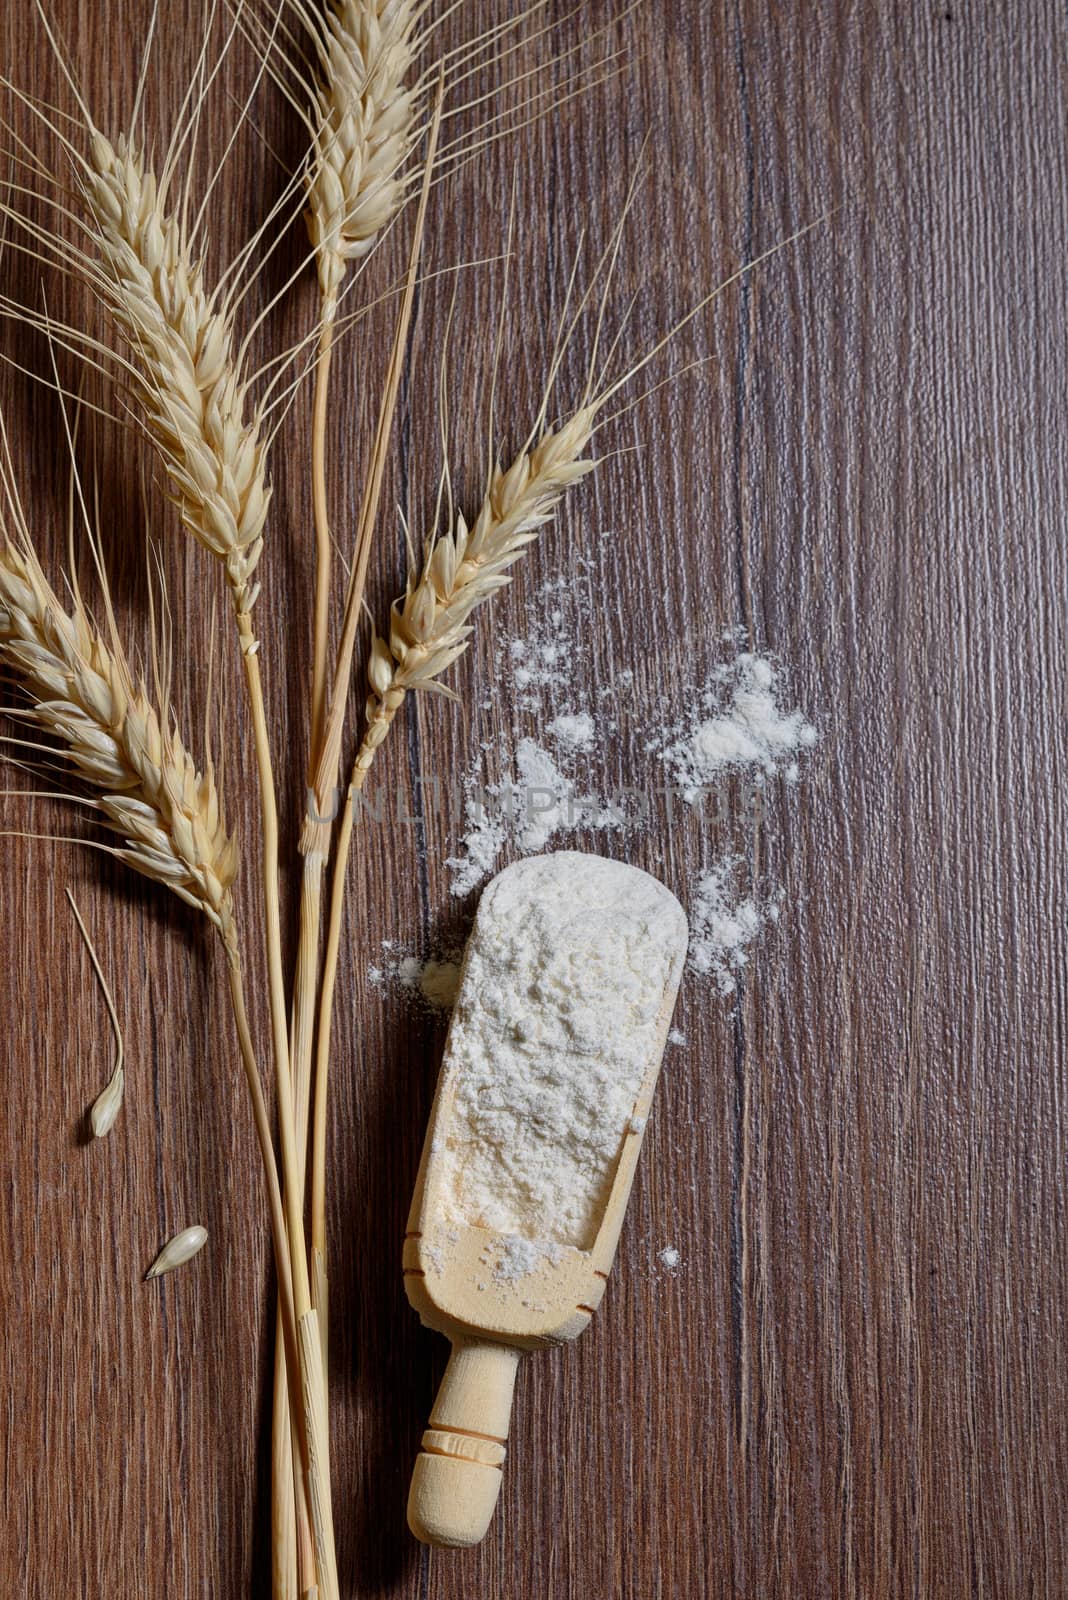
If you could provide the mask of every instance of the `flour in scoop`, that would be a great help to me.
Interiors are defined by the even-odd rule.
[[[688,935],[682,906],[661,883],[639,870],[596,856],[562,852],[518,862],[497,877],[483,895],[468,951],[465,981],[451,1027],[445,1060],[446,1092],[453,1096],[435,1156],[439,1161],[445,1219],[497,1232],[497,1277],[518,1276],[557,1246],[592,1247],[642,1083],[658,1063]]]

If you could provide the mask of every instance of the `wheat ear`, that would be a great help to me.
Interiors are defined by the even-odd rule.
[[[407,80],[415,58],[416,6],[409,0],[341,0],[320,20],[301,9],[313,37],[321,73],[314,92],[314,135],[306,179],[308,222],[324,304],[336,298],[348,263],[363,257],[401,206],[405,193],[400,174],[410,153],[420,96]]]
[[[97,792],[96,805],[111,829],[123,839],[116,853],[138,872],[163,884],[206,915],[227,940],[232,930],[231,886],[237,870],[237,848],[227,832],[211,767],[199,770],[173,725],[162,721],[121,655],[114,652],[93,628],[79,602],[68,615],[48,584],[33,554],[9,543],[0,554],[0,653],[17,674],[31,699],[30,718],[45,732],[58,740],[78,777]]]
[[[430,543],[420,568],[410,574],[404,595],[393,603],[389,639],[374,638],[368,671],[370,692],[366,709],[368,726],[354,764],[353,781],[359,788],[406,695],[413,690],[440,688],[436,680],[465,651],[472,631],[470,615],[510,581],[510,569],[553,516],[564,492],[592,470],[595,463],[583,455],[593,435],[596,412],[593,406],[580,409],[559,429],[544,433],[533,447],[521,453],[506,470],[497,469],[472,526],[459,514],[452,529]]]
[[[252,578],[263,548],[263,531],[269,500],[258,414],[247,417],[247,388],[234,342],[232,319],[206,287],[188,237],[184,208],[168,211],[165,188],[125,136],[113,143],[96,130],[91,137],[91,159],[82,172],[85,197],[95,222],[105,300],[128,342],[151,433],[168,474],[185,525],[201,545],[223,564],[234,605],[259,772],[263,835],[263,877],[273,1040],[282,1122],[289,1102],[288,1027],[281,948],[278,878],[278,822],[273,767],[251,610],[259,590]]]
[[[15,673],[29,697],[28,715],[41,730],[57,740],[78,778],[94,793],[94,805],[121,842],[114,853],[143,875],[159,883],[204,914],[219,931],[227,957],[230,992],[267,1186],[286,1341],[297,1360],[297,1335],[283,1206],[268,1114],[246,1014],[240,952],[231,892],[238,865],[236,846],[228,832],[211,766],[199,770],[170,717],[160,717],[116,642],[110,646],[95,629],[79,599],[68,613],[47,581],[30,544],[23,539],[21,547],[7,538],[0,549],[0,657]],[[5,473],[4,492],[10,508],[18,504]]]
[[[193,257],[182,210],[171,212],[154,173],[124,137],[113,143],[94,131],[84,193],[98,229],[98,251],[105,276],[107,304],[127,339],[144,400],[147,422],[173,486],[184,524],[200,544],[223,564],[233,601],[244,665],[259,770],[264,831],[264,877],[273,1031],[281,1100],[288,1096],[288,1039],[278,897],[278,830],[273,771],[251,611],[259,590],[252,577],[260,557],[269,498],[258,414],[247,417],[247,389],[234,343],[232,320],[205,287],[201,267]]]
[[[249,614],[259,591],[252,578],[263,548],[263,531],[270,498],[259,412],[251,405],[235,342],[232,315],[217,295],[206,288],[201,264],[193,254],[180,211],[168,211],[165,192],[139,150],[123,136],[113,143],[97,130],[91,137],[89,165],[83,175],[85,197],[98,231],[97,243],[106,301],[129,344],[147,424],[168,473],[183,522],[196,539],[223,564],[237,615]]]

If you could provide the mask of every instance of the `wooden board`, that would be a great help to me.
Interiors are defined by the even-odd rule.
[[[496,609],[497,629],[518,632],[541,584],[561,573],[590,597],[576,681],[592,693],[634,670],[631,729],[662,690],[721,657],[728,627],[779,653],[823,737],[799,788],[754,822],[736,805],[703,825],[667,802],[630,855],[683,893],[699,868],[730,849],[786,892],[735,1000],[690,984],[678,1018],[688,1042],[667,1060],[612,1284],[594,1325],[574,1347],[533,1358],[520,1389],[500,1512],[486,1545],[461,1555],[420,1549],[404,1528],[408,1478],[448,1346],[420,1327],[404,1300],[399,1249],[441,1045],[441,1029],[367,983],[380,943],[464,928],[443,863],[456,827],[419,799],[418,779],[455,777],[514,713],[486,629],[452,678],[465,703],[411,706],[378,777],[401,814],[359,835],[337,1026],[331,1421],[343,1593],[391,1600],[469,1596],[755,1597],[1060,1596],[1068,1563],[1065,1116],[1066,448],[1065,21],[1052,4],[780,5],[648,1],[609,42],[629,41],[628,73],[565,105],[435,194],[429,228],[434,269],[500,253],[514,171],[520,223],[497,424],[513,446],[533,418],[580,226],[604,243],[648,136],[648,173],[628,231],[613,313],[641,288],[626,345],[636,353],[741,262],[824,220],[721,298],[680,343],[679,360],[711,360],[604,432],[606,459]],[[88,851],[9,837],[1,860],[5,1107],[0,1123],[0,1561],[18,1594],[257,1596],[267,1589],[268,1249],[254,1145],[213,946],[178,907]],[[476,494],[499,273],[439,274],[421,290],[385,502],[423,529],[437,481],[437,372],[450,300],[458,292],[450,387],[458,492]],[[301,807],[311,551],[304,395],[275,458],[276,512],[260,618],[288,838]],[[131,107],[148,0],[53,0],[95,115],[113,128]],[[5,368],[0,386],[35,530],[58,572],[67,485],[55,399]],[[214,578],[151,493],[174,613],[177,688],[188,726],[200,727]],[[381,314],[358,330],[340,362],[330,494],[344,539],[390,327]],[[145,637],[142,535],[130,436],[102,434],[100,488],[123,625]],[[113,980],[129,1053],[127,1109],[104,1145],[86,1147],[83,1114],[110,1069],[106,1016],[61,891],[71,884]],[[242,139],[210,205],[215,245],[242,242],[283,180],[263,141]],[[228,807],[253,853],[256,809],[234,661],[221,652],[215,743],[226,755]],[[167,53],[150,71],[146,112],[161,144],[195,57],[199,5],[164,7]],[[6,72],[50,101],[73,108],[30,7],[8,6],[0,23]],[[197,1263],[156,1286],[140,1280],[162,1241],[194,1220],[212,1235]],[[247,51],[235,49],[208,117],[206,146],[218,152],[252,73]],[[403,576],[403,535],[390,509],[374,558],[370,599],[380,616]],[[253,120],[283,162],[300,153],[294,119],[264,85]],[[313,310],[307,283],[266,327],[264,354],[305,333]],[[70,814],[11,797],[3,826],[53,832]],[[611,19],[601,0],[571,16],[553,0],[562,48]],[[40,305],[39,271],[7,249],[3,291]],[[41,343],[4,324],[2,353],[46,374]],[[407,239],[399,228],[369,274],[380,289],[400,271]],[[451,44],[505,13],[479,2],[449,23]],[[294,233],[250,305],[280,290],[300,246]],[[562,377],[574,394],[590,347],[585,328]],[[49,309],[85,315],[51,275]],[[265,1037],[260,962],[252,973],[258,1037]],[[255,916],[254,873],[244,873],[241,910]]]

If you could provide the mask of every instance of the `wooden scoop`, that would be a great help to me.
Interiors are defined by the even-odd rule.
[[[640,870],[595,857],[565,853],[521,861],[498,876],[484,893],[465,958],[462,979],[416,1181],[403,1252],[405,1291],[424,1324],[447,1335],[454,1345],[413,1473],[408,1504],[408,1525],[419,1540],[439,1546],[471,1547],[485,1536],[499,1494],[517,1368],[521,1353],[573,1339],[587,1326],[602,1297],[614,1256],[670,1023],[687,946],[687,922],[681,906],[665,887]],[[634,909],[634,948],[650,956],[664,975],[662,1005],[642,1030],[649,1046],[631,1107],[618,1129],[618,1149],[599,1190],[604,1203],[582,1248],[549,1242],[546,1251],[514,1234],[457,1220],[450,1196],[449,1132],[463,1066],[454,1058],[454,1035],[470,1011],[480,962],[475,953],[490,935],[501,946],[501,886],[509,886],[507,917],[521,927],[537,910],[552,873],[559,898],[561,857],[576,877],[576,916],[589,911],[602,876],[610,880],[610,912],[616,926]],[[523,1271],[514,1268],[516,1249]]]

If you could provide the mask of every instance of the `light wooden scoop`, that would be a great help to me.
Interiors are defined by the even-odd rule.
[[[447,1201],[449,1128],[460,1070],[450,1060],[450,1030],[419,1169],[402,1253],[407,1297],[426,1325],[450,1337],[453,1348],[415,1464],[408,1503],[409,1528],[422,1542],[460,1548],[478,1543],[488,1530],[501,1485],[516,1374],[521,1353],[573,1339],[587,1326],[602,1297],[614,1256],[669,1028],[687,946],[687,922],[681,906],[665,887],[639,870],[608,862],[616,899],[622,885],[624,916],[629,894],[644,907],[655,904],[656,948],[666,953],[664,992],[644,1071],[629,1118],[619,1129],[618,1153],[601,1192],[606,1196],[588,1248],[558,1245],[519,1278],[493,1271],[510,1237],[486,1227],[458,1223]],[[551,857],[535,857],[507,869],[485,891],[467,950],[454,1019],[463,1016],[474,951],[485,934],[495,893],[511,873],[525,875],[509,889],[522,891],[515,916],[534,914]],[[581,863],[586,879],[598,858],[562,853],[565,858]]]

